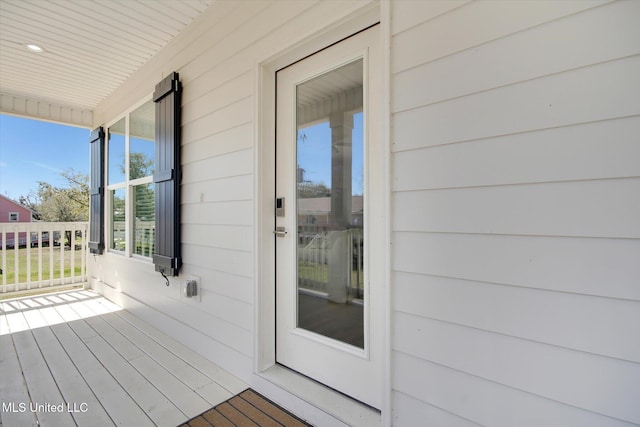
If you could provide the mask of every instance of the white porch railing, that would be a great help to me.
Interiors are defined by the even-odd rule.
[[[0,295],[4,293],[83,284],[87,282],[88,228],[88,222],[34,222],[30,223],[0,223]]]
[[[301,230],[298,239],[298,284],[300,288],[321,293],[327,293],[329,282],[329,269],[330,259],[329,236],[330,232],[319,232],[315,231],[307,232]],[[347,252],[347,259],[343,261],[350,264],[350,273],[345,278],[345,285],[347,289],[348,299],[363,299],[364,285],[364,257],[363,232],[362,228],[352,228],[347,230],[348,240],[347,244],[350,249]]]

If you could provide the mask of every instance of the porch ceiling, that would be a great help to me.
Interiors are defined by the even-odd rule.
[[[87,127],[91,126],[92,110],[124,81],[202,13],[214,0],[1,0],[0,5],[0,112],[37,118]],[[29,51],[27,44],[39,45],[45,52],[37,53]]]

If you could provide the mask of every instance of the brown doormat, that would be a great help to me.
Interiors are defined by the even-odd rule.
[[[243,427],[247,426],[274,427],[282,426],[287,427],[312,427],[312,425],[302,420],[252,389],[248,389],[239,394],[179,426],[180,427],[207,427],[211,426],[220,427]]]

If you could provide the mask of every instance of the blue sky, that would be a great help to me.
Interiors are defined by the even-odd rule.
[[[299,129],[300,133],[304,134],[306,138],[304,142],[298,140],[297,158],[298,166],[305,170],[304,179],[314,183],[324,183],[327,187],[331,188],[331,131],[328,120],[315,125]],[[363,125],[363,113],[354,114],[354,125],[352,135],[352,195],[363,195],[363,137],[362,133]]]
[[[37,181],[44,181],[56,186],[66,186],[66,180],[59,175],[63,171],[70,168],[88,175],[90,167],[89,146],[89,130],[80,128],[0,114],[0,193],[12,199],[17,199],[22,195],[26,195],[31,191],[36,192],[38,187]]]

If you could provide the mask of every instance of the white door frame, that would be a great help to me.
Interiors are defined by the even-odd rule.
[[[354,34],[376,23],[381,23],[382,71],[383,86],[382,127],[382,145],[387,154],[383,168],[385,188],[379,190],[384,191],[386,224],[384,232],[385,240],[384,244],[385,276],[383,292],[386,298],[384,317],[384,343],[382,425],[391,425],[390,326],[390,212],[390,71],[389,67],[390,35],[390,4],[373,2],[350,17],[332,25],[309,39],[284,48],[279,54],[267,57],[257,62],[255,79],[256,99],[254,114],[255,120],[254,187],[255,195],[254,299],[254,373],[260,377],[259,381],[266,379],[296,394],[296,383],[290,381],[284,375],[275,382],[274,375],[279,375],[275,368],[275,247],[273,231],[275,226],[274,205],[275,183],[275,75],[277,70]],[[306,400],[313,404],[313,400]]]
[[[276,240],[276,295],[277,361],[374,407],[381,407],[384,325],[382,316],[384,301],[382,294],[382,275],[380,250],[385,217],[375,214],[385,207],[381,195],[377,190],[381,185],[380,165],[384,156],[380,148],[380,77],[379,25],[377,25],[310,56],[278,72],[277,83],[277,143],[276,174],[277,196],[286,198],[286,212],[276,220],[276,225],[287,229],[289,233]],[[326,78],[334,69],[360,64],[363,81],[362,109],[363,123],[364,254],[363,348],[298,326],[298,230],[296,153],[299,148],[296,136],[300,118],[296,112],[297,88],[302,84],[317,77]],[[339,120],[338,133],[341,144],[344,132],[351,134],[351,130],[345,131],[338,116],[344,117],[349,115],[348,111],[337,110],[333,105],[333,116],[321,114],[322,118],[312,117],[314,124],[318,120],[327,125],[335,119]],[[346,288],[332,289],[329,279],[329,298],[337,298],[338,302],[346,304]],[[340,176],[338,180],[348,180],[347,198],[352,199],[351,184],[352,175],[349,167],[348,178]],[[347,246],[344,229],[338,227],[339,231],[328,232],[330,236],[337,236]],[[342,269],[352,265],[347,260],[351,250],[344,248]],[[316,142],[322,145],[335,143],[336,134]],[[356,305],[345,305],[344,309],[357,310]],[[337,184],[335,175],[331,182],[332,187]],[[357,108],[355,104],[346,109]]]

